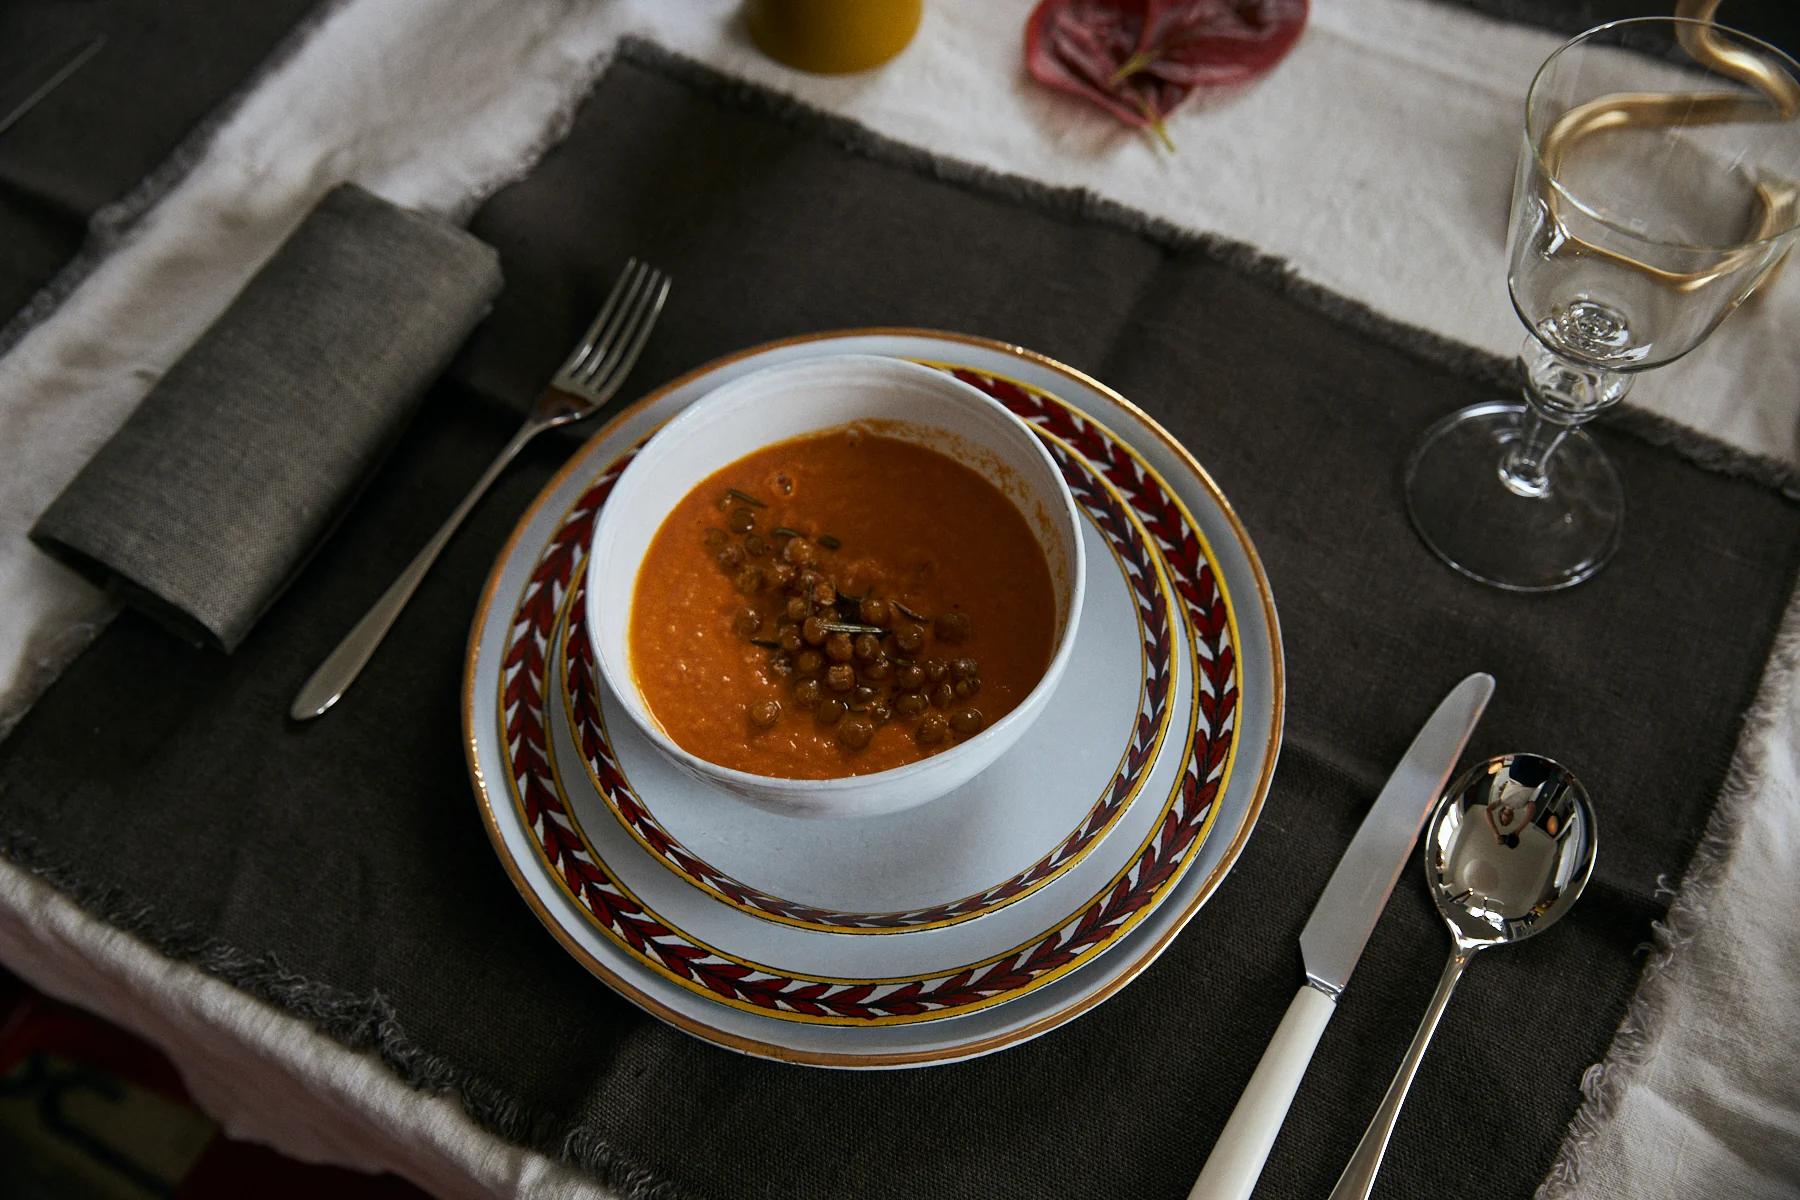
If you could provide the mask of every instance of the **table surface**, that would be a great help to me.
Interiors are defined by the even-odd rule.
[[[25,432],[0,449],[0,719],[15,713],[109,615],[107,601],[24,543],[30,521],[329,185],[348,177],[396,201],[459,216],[532,163],[621,35],[635,33],[937,152],[1063,186],[1084,187],[1182,226],[1222,233],[1287,259],[1301,275],[1397,318],[1501,354],[1522,337],[1504,290],[1504,223],[1524,87],[1556,36],[1421,0],[1342,0],[1315,8],[1306,38],[1275,74],[1235,100],[1186,110],[1170,125],[1180,150],[1172,156],[1024,78],[1016,60],[1026,3],[931,6],[912,48],[878,73],[839,79],[795,75],[750,49],[731,4],[567,6],[494,0],[344,1],[293,55],[256,84],[187,175],[53,314],[0,359],[0,423]],[[1800,1177],[1800,1054],[1784,1024],[1800,1004],[1800,919],[1755,913],[1757,895],[1781,887],[1800,831],[1800,690],[1792,687],[1800,625],[1792,607],[1716,823],[1680,892],[1631,1022],[1640,1032],[1589,1078],[1580,1157],[1565,1153],[1546,1194],[1617,1196],[1790,1194]],[[569,1170],[479,1132],[450,1101],[412,1093],[374,1061],[83,914],[42,881],[0,863],[0,959],[47,991],[92,1007],[163,1045],[226,1128],[308,1158],[399,1171],[440,1195],[596,1193]],[[1779,335],[1800,315],[1800,273],[1789,272],[1772,294],[1744,307],[1696,355],[1641,380],[1632,401],[1758,454],[1800,462],[1800,342]],[[481,56],[448,54],[452,45],[482,45]]]

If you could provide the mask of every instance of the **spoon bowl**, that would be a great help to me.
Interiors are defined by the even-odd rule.
[[[1585,788],[1566,768],[1542,755],[1513,754],[1482,761],[1453,782],[1440,800],[1423,841],[1424,867],[1433,900],[1450,929],[1453,947],[1437,989],[1401,1065],[1368,1128],[1330,1196],[1330,1200],[1366,1200],[1413,1077],[1461,974],[1477,951],[1522,941],[1553,925],[1577,899],[1590,877],[1597,849],[1593,811]]]
[[[1454,782],[1438,807],[1424,840],[1424,864],[1433,900],[1457,941],[1476,948],[1513,943],[1534,935],[1558,921],[1584,890],[1595,860],[1594,818],[1586,790],[1573,774],[1551,759],[1525,753],[1488,759]]]

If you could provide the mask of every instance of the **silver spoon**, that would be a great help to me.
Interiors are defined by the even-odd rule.
[[[1571,773],[1549,758],[1518,753],[1480,763],[1453,783],[1440,802],[1423,842],[1425,868],[1431,894],[1451,933],[1454,947],[1435,993],[1403,1061],[1368,1128],[1330,1196],[1330,1200],[1364,1200],[1370,1193],[1396,1120],[1418,1066],[1463,970],[1479,950],[1519,942],[1554,924],[1576,900],[1590,877],[1596,850],[1594,818],[1585,789]]]

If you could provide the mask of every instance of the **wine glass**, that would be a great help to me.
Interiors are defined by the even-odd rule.
[[[1769,44],[1702,19],[1642,18],[1606,24],[1574,38],[1545,60],[1531,84],[1511,210],[1508,283],[1515,310],[1529,331],[1519,357],[1525,403],[1485,402],[1449,415],[1430,428],[1405,469],[1408,514],[1427,545],[1455,569],[1494,586],[1531,593],[1567,587],[1592,576],[1620,545],[1624,500],[1617,471],[1602,449],[1580,426],[1624,397],[1636,373],[1671,362],[1690,351],[1779,268],[1800,227],[1800,64]]]

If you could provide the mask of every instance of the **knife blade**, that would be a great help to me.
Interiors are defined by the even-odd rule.
[[[1376,799],[1333,872],[1302,931],[1300,942],[1306,977],[1251,1078],[1190,1193],[1190,1200],[1245,1200],[1250,1195],[1319,1040],[1407,861],[1423,824],[1438,799],[1495,687],[1492,676],[1477,672],[1454,687],[1423,726]]]

